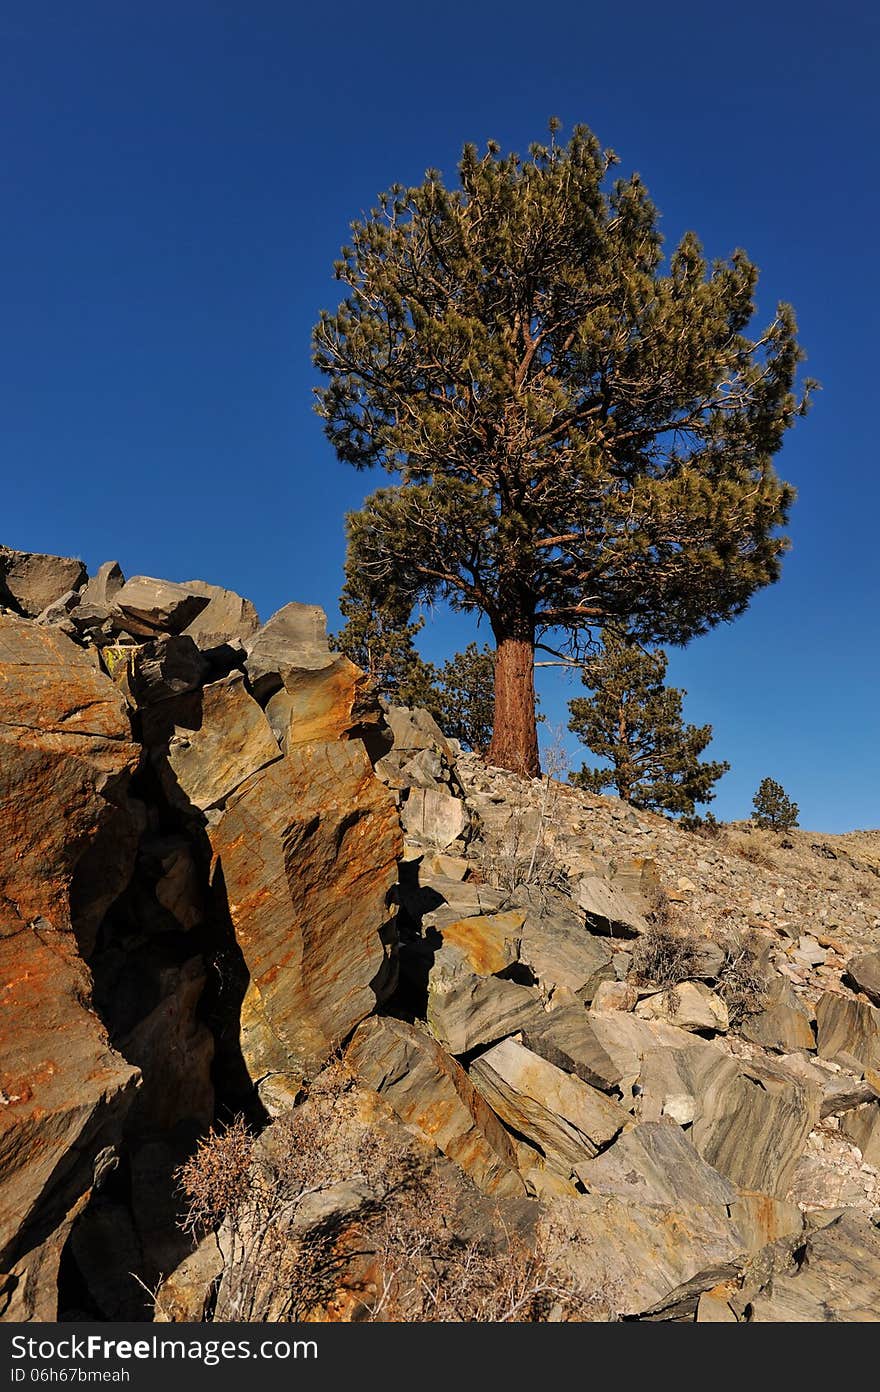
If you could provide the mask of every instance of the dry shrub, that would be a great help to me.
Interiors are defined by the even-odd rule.
[[[444,1222],[442,1207],[433,1202],[424,1206],[399,1205],[384,1215],[377,1252],[378,1281],[365,1309],[366,1319],[399,1322],[486,1322],[493,1323],[592,1321],[613,1319],[612,1291],[587,1288],[563,1268],[559,1260],[559,1247],[569,1236],[550,1223],[541,1224],[530,1240],[509,1229],[497,1211],[492,1235],[463,1241]]]
[[[767,946],[757,933],[753,932],[727,946],[724,964],[719,975],[716,989],[727,1007],[731,1027],[736,1028],[750,1015],[757,1013],[765,1007],[768,989]]]
[[[480,857],[485,878],[490,885],[512,895],[521,887],[528,886],[543,890],[567,890],[567,874],[557,859],[547,835],[549,820],[543,810],[524,805],[513,806],[509,816],[502,826],[485,829],[482,835]]]
[[[700,969],[700,961],[693,931],[686,927],[674,927],[668,922],[659,921],[651,924],[648,930],[634,945],[632,970],[635,978],[640,982],[668,989],[694,977]]]
[[[382,1322],[500,1322],[611,1318],[607,1291],[584,1290],[557,1262],[559,1235],[543,1227],[531,1239],[508,1229],[499,1211],[477,1236],[460,1234],[447,1173],[405,1144],[397,1146],[382,1131],[358,1118],[355,1082],[340,1062],[321,1077],[306,1103],[274,1123],[268,1134],[270,1146],[253,1137],[240,1117],[222,1132],[212,1132],[178,1173],[189,1207],[186,1225],[197,1237],[217,1226],[226,1266],[213,1318],[234,1321],[293,1321],[329,1317]]]

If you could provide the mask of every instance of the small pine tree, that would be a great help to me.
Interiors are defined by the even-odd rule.
[[[421,658],[413,641],[425,623],[422,618],[411,624],[388,608],[381,608],[360,592],[356,584],[350,582],[343,590],[339,608],[346,621],[344,628],[331,637],[331,645],[364,670],[373,680],[380,695],[393,704],[427,708],[437,719],[439,715],[439,694],[435,686],[436,668]]]
[[[595,693],[590,697],[571,700],[569,727],[596,755],[608,761],[608,767],[585,766],[571,777],[574,784],[597,793],[613,787],[621,798],[640,808],[692,815],[696,803],[707,803],[714,797],[712,786],[729,767],[727,762],[701,762],[699,757],[712,739],[712,726],[684,725],[682,715],[683,690],[664,687],[667,660],[662,650],[651,653],[606,631],[603,652],[583,665],[583,681]]]
[[[440,705],[439,723],[445,734],[460,741],[464,747],[481,755],[488,749],[493,733],[495,657],[492,648],[486,643],[481,649],[472,641],[462,653],[455,654],[439,671]]]
[[[773,779],[767,777],[762,780],[754,797],[753,804],[755,810],[753,819],[759,827],[780,832],[790,830],[798,825],[799,809],[798,805],[789,799],[782,786]]]

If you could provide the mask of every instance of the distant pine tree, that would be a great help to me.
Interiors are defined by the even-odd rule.
[[[696,803],[708,803],[714,796],[712,786],[729,767],[727,762],[700,762],[700,756],[713,738],[711,724],[700,727],[683,724],[682,711],[683,690],[663,686],[668,661],[662,651],[649,652],[606,631],[603,652],[583,665],[583,681],[595,694],[570,701],[570,728],[595,755],[608,761],[607,767],[585,765],[571,777],[576,785],[598,793],[610,788],[636,807],[674,813],[693,814]]]
[[[373,680],[380,695],[393,704],[427,708],[437,719],[439,715],[439,695],[435,683],[437,673],[435,667],[422,659],[415,646],[415,638],[424,625],[423,619],[410,623],[389,608],[383,609],[359,591],[356,582],[350,582],[344,587],[339,608],[347,623],[339,632],[331,637],[331,644],[367,673]]]
[[[445,734],[460,741],[466,748],[478,754],[484,754],[492,741],[494,705],[495,653],[487,643],[481,649],[472,641],[463,652],[455,654],[439,671],[440,703],[439,723]]]
[[[789,799],[782,786],[773,779],[767,777],[762,780],[754,797],[753,804],[755,810],[753,819],[759,827],[776,831],[786,831],[798,825],[799,809],[798,805]]]

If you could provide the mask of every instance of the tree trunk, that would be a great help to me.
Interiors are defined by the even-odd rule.
[[[495,667],[493,738],[486,757],[489,764],[532,778],[541,776],[535,708],[534,665],[534,638],[505,636],[498,638]]]

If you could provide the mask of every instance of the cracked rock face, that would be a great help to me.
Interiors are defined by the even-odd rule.
[[[133,743],[124,699],[92,658],[59,632],[8,615],[0,616],[0,815],[4,833],[0,849],[0,920],[13,929],[40,918],[57,931],[72,927],[71,886],[78,866],[99,837],[119,832],[118,845],[123,842],[133,816],[125,801],[128,782],[139,761],[140,749]],[[118,855],[91,869],[112,897],[123,888],[131,868],[131,858],[120,860]],[[80,885],[80,901],[84,908],[89,898],[88,887]]]
[[[402,844],[397,812],[387,791],[376,781],[362,745],[355,741],[301,746],[249,778],[228,800],[224,814],[209,835],[237,938],[250,975],[252,1026],[246,1046],[256,1078],[266,1071],[266,1059],[287,1059],[287,1069],[308,1076],[372,1009],[394,981],[389,946],[393,937],[389,901]]]

